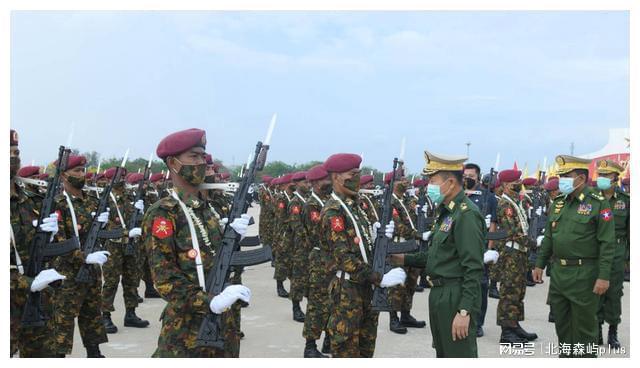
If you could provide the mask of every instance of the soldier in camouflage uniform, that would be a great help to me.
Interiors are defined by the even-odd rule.
[[[553,201],[552,208],[543,236],[537,237],[540,248],[533,275],[534,281],[541,282],[543,270],[552,255],[554,256],[554,265],[551,271],[551,278],[549,294],[550,304],[556,319],[555,326],[560,344],[589,346],[598,342],[598,322],[597,313],[601,296],[608,290],[615,249],[615,226],[609,202],[595,190],[587,186],[590,160],[561,154],[556,160],[560,177],[559,188],[562,194]],[[567,356],[583,357],[588,356],[596,356],[596,352],[582,351],[574,349]]]
[[[141,280],[145,282],[145,287],[144,298],[160,298],[160,296],[153,285],[147,254],[144,250],[140,237],[136,241],[136,248],[139,268],[138,273],[138,286]],[[144,204],[147,207],[153,204],[159,200],[159,197],[156,184],[163,179],[165,173],[156,173],[149,176],[149,181],[146,185]]]
[[[374,312],[371,307],[374,285],[390,287],[402,284],[406,276],[402,270],[398,268],[392,270],[383,276],[371,269],[372,254],[371,249],[373,240],[370,223],[357,201],[360,182],[360,169],[361,157],[354,154],[336,154],[329,157],[324,164],[326,170],[330,173],[333,189],[330,200],[326,201],[321,213],[321,242],[325,242],[324,249],[331,249],[336,271],[329,285],[329,292],[332,302],[332,307],[327,326],[331,342],[331,352],[333,357],[373,357],[377,334],[378,312]],[[388,238],[393,238],[393,221],[385,227],[385,233]]]
[[[287,210],[287,225],[291,239],[291,278],[290,299],[292,300],[293,312],[293,320],[299,322],[305,322],[305,316],[300,306],[300,302],[307,293],[307,282],[308,274],[307,265],[310,248],[310,244],[307,237],[306,229],[304,225],[302,211],[307,199],[309,192],[309,183],[305,180],[306,172],[297,172],[292,175],[292,182],[295,186],[295,190],[289,203]]]
[[[409,267],[404,267],[407,278],[404,285],[400,285],[389,289],[388,294],[388,298],[389,304],[392,310],[389,314],[390,316],[390,323],[389,327],[392,332],[403,334],[407,333],[407,327],[416,328],[422,328],[426,327],[426,322],[416,320],[410,313],[412,306],[413,297],[421,269]],[[392,217],[397,230],[395,241],[410,240],[416,239],[418,235],[415,225],[416,218],[411,217],[411,212],[404,202],[404,195],[408,187],[409,182],[405,176],[403,170],[399,169],[396,173],[396,179],[393,190],[392,209]],[[393,173],[386,173],[384,180],[387,187],[390,183]],[[397,314],[399,310],[401,314],[400,320]]]
[[[124,303],[126,311],[123,325],[129,327],[143,328],[148,326],[149,322],[138,317],[135,312],[138,305],[137,290],[139,283],[139,262],[136,253],[127,254],[126,249],[130,238],[138,238],[141,233],[141,228],[135,227],[131,229],[127,229],[128,219],[132,216],[134,211],[144,212],[144,204],[142,200],[132,205],[132,198],[125,191],[125,181],[122,175],[118,182],[113,184],[109,199],[110,219],[106,230],[122,230],[122,237],[105,241],[105,249],[111,254],[110,261],[102,267],[104,282],[102,288],[103,306],[102,304],[103,320],[106,333],[117,333],[117,328],[111,319],[111,312],[115,311],[114,302],[119,283],[122,283]],[[111,168],[105,171],[105,179],[112,180],[116,173],[116,168]],[[135,178],[138,174],[129,175]]]
[[[325,357],[322,353],[330,353],[330,341],[326,327],[330,309],[330,298],[327,291],[332,274],[336,272],[331,263],[331,249],[326,248],[327,243],[320,240],[322,232],[320,215],[325,202],[329,199],[332,188],[328,173],[321,164],[311,168],[306,175],[306,179],[312,184],[312,191],[302,210],[302,217],[309,243],[312,247],[308,257],[308,294],[307,307],[303,335],[306,341],[304,353],[304,358]],[[320,338],[322,331],[326,331],[321,354],[317,348],[316,341]]]
[[[169,167],[174,185],[173,194],[153,204],[145,213],[142,229],[143,244],[149,258],[154,285],[167,304],[161,315],[162,326],[158,340],[158,346],[152,357],[238,357],[240,345],[237,322],[231,307],[240,299],[249,302],[250,291],[242,285],[227,286],[222,293],[211,298],[205,290],[205,279],[208,272],[212,272],[215,251],[220,246],[222,233],[219,221],[206,205],[198,186],[204,181],[206,167],[204,150],[206,142],[205,131],[197,129],[189,129],[168,135],[159,143],[156,153]],[[197,347],[196,338],[203,319],[209,311],[222,315],[223,333],[225,341],[224,349],[220,350],[210,347]],[[246,230],[248,220],[243,217],[229,224],[242,236]],[[189,222],[193,223],[195,234],[191,232]]]
[[[25,166],[21,167],[17,174],[18,177],[22,178],[33,179],[37,180],[40,174],[40,166]],[[24,190],[36,194],[41,194],[41,190],[37,185],[31,184],[24,184]]]
[[[600,344],[602,344],[602,325],[605,321],[609,324],[608,337],[607,341],[609,346],[616,349],[620,348],[620,343],[617,334],[617,328],[621,320],[622,309],[621,304],[623,293],[625,251],[629,241],[630,227],[630,196],[619,189],[617,185],[619,178],[624,171],[623,167],[617,163],[609,160],[603,160],[597,163],[598,173],[597,185],[604,197],[608,200],[613,213],[615,225],[615,252],[611,271],[610,286],[601,299],[598,315],[600,327]]]
[[[87,351],[87,357],[102,357],[98,345],[108,341],[102,320],[102,276],[100,266],[107,262],[108,251],[97,250],[86,257],[83,252],[86,238],[95,215],[100,223],[107,224],[110,213],[95,214],[98,204],[98,199],[94,196],[94,192],[82,192],[85,181],[85,171],[86,159],[82,156],[70,156],[67,169],[61,176],[64,187],[64,192],[56,198],[56,206],[59,219],[60,230],[57,235],[58,241],[63,241],[74,236],[78,238],[83,249],[76,251],[69,256],[57,258],[54,263],[56,269],[66,277],[65,283],[56,291],[54,298],[56,311],[55,317],[56,339],[58,353],[61,357],[72,352],[73,338],[75,324],[73,319],[78,318],[78,324],[83,343]],[[75,280],[80,269],[85,263],[90,267],[91,275],[89,283],[80,283]]]
[[[10,130],[10,228],[11,240],[10,263],[10,353],[12,357],[18,350],[21,358],[38,357],[56,357],[53,319],[49,318],[42,327],[28,327],[21,324],[25,304],[32,287],[47,280],[41,289],[41,308],[51,318],[55,312],[50,299],[53,292],[51,288],[43,288],[48,284],[65,276],[59,275],[54,278],[46,277],[47,273],[58,274],[54,269],[43,270],[34,279],[23,274],[29,262],[30,246],[36,232],[33,222],[39,219],[42,198],[37,194],[23,190],[15,181],[16,175],[20,166],[20,152],[18,148],[18,135],[14,130]],[[57,232],[57,220],[54,216],[51,220],[47,219],[47,223],[39,225],[43,231],[47,231],[45,226],[51,226],[52,232]]]
[[[272,229],[271,231],[273,216],[273,209],[271,205],[272,201],[272,193],[269,187],[270,183],[273,178],[265,174],[262,178],[263,183],[260,187],[259,194],[260,211],[259,216],[259,236],[262,244],[272,245]]]
[[[274,278],[277,283],[277,294],[279,297],[288,298],[290,294],[284,289],[283,281],[290,277],[290,271],[291,239],[287,224],[287,208],[293,194],[291,187],[291,174],[287,174],[277,179],[277,183],[281,192],[274,197],[274,206],[275,210],[274,223],[274,229],[273,250],[275,254],[275,263]]]
[[[528,333],[520,326],[519,321],[524,321],[524,300],[526,289],[526,281],[525,276],[528,265],[527,251],[532,245],[527,235],[528,229],[528,205],[520,200],[518,194],[521,183],[521,172],[516,170],[505,170],[498,173],[504,192],[497,204],[497,224],[499,228],[507,233],[507,239],[499,241],[501,266],[499,300],[497,312],[497,323],[502,329],[500,343],[523,343],[537,339],[536,333]]]
[[[363,193],[362,190],[359,194],[361,208],[365,211],[370,222],[374,223],[379,221],[380,207],[380,201],[375,198],[372,194],[367,193]],[[374,179],[373,175],[362,175],[360,181],[361,189],[368,190],[374,189]]]

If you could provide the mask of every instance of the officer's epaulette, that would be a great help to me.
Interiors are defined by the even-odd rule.
[[[595,191],[593,191],[589,193],[590,196],[595,199],[599,201],[602,201],[606,198],[599,193]]]
[[[630,198],[630,194],[626,192],[622,191],[616,191],[616,194],[619,195],[626,196],[624,197]]]
[[[169,210],[175,207],[178,203],[176,199],[171,196],[168,196],[161,199],[157,202],[160,207],[164,208]]]

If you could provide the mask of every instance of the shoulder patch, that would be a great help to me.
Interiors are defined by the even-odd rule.
[[[152,234],[156,237],[160,239],[165,239],[173,234],[173,223],[169,220],[163,217],[155,217],[152,227]]]
[[[310,213],[310,218],[312,222],[317,223],[321,220],[320,212],[316,211],[317,210],[312,210]]]
[[[334,216],[330,218],[331,226],[332,230],[335,232],[341,232],[345,230],[345,226],[344,219],[342,216]]]
[[[597,200],[602,201],[606,199],[601,195],[600,194],[595,192],[591,192],[590,195]]]
[[[278,208],[280,209],[284,209],[285,207],[285,203],[281,201],[279,202],[278,203]]]
[[[396,208],[393,208],[392,211],[392,216],[395,217],[399,217],[399,213]]]
[[[606,222],[610,221],[613,217],[611,210],[608,208],[600,211],[600,216],[602,220]]]
[[[295,215],[301,214],[300,213],[301,211],[300,206],[296,205],[295,205],[291,207],[291,213]]]

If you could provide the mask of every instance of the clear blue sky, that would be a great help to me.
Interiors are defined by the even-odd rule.
[[[244,161],[258,139],[263,139],[272,112],[279,113],[269,158],[290,163],[324,159],[334,152],[364,153],[364,163],[388,172],[393,156],[398,155],[402,137],[407,136],[406,162],[410,171],[417,172],[424,166],[423,149],[446,154],[466,154],[466,141],[471,141],[470,157],[486,169],[494,163],[497,151],[501,153],[501,168],[528,162],[531,169],[546,156],[551,160],[557,153],[567,153],[573,140],[576,154],[594,152],[606,143],[608,128],[629,127],[629,13],[625,12],[142,12],[13,12],[11,30],[11,126],[20,132],[23,163],[53,161],[59,145],[66,142],[70,125],[76,123],[73,145],[83,151],[96,150],[106,157],[119,156],[130,146],[132,157],[147,157],[164,135],[194,126],[207,130],[208,151],[228,164]]]

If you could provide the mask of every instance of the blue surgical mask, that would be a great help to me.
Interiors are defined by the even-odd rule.
[[[434,184],[428,184],[427,189],[427,196],[436,204],[440,204],[442,201],[444,197],[440,190],[440,185]]]
[[[559,189],[562,194],[567,195],[573,192],[574,190],[573,184],[574,180],[574,178],[568,177],[561,177],[559,180]]]
[[[612,185],[611,180],[611,179],[604,177],[598,177],[596,182],[598,189],[602,190],[606,190],[610,189]]]

